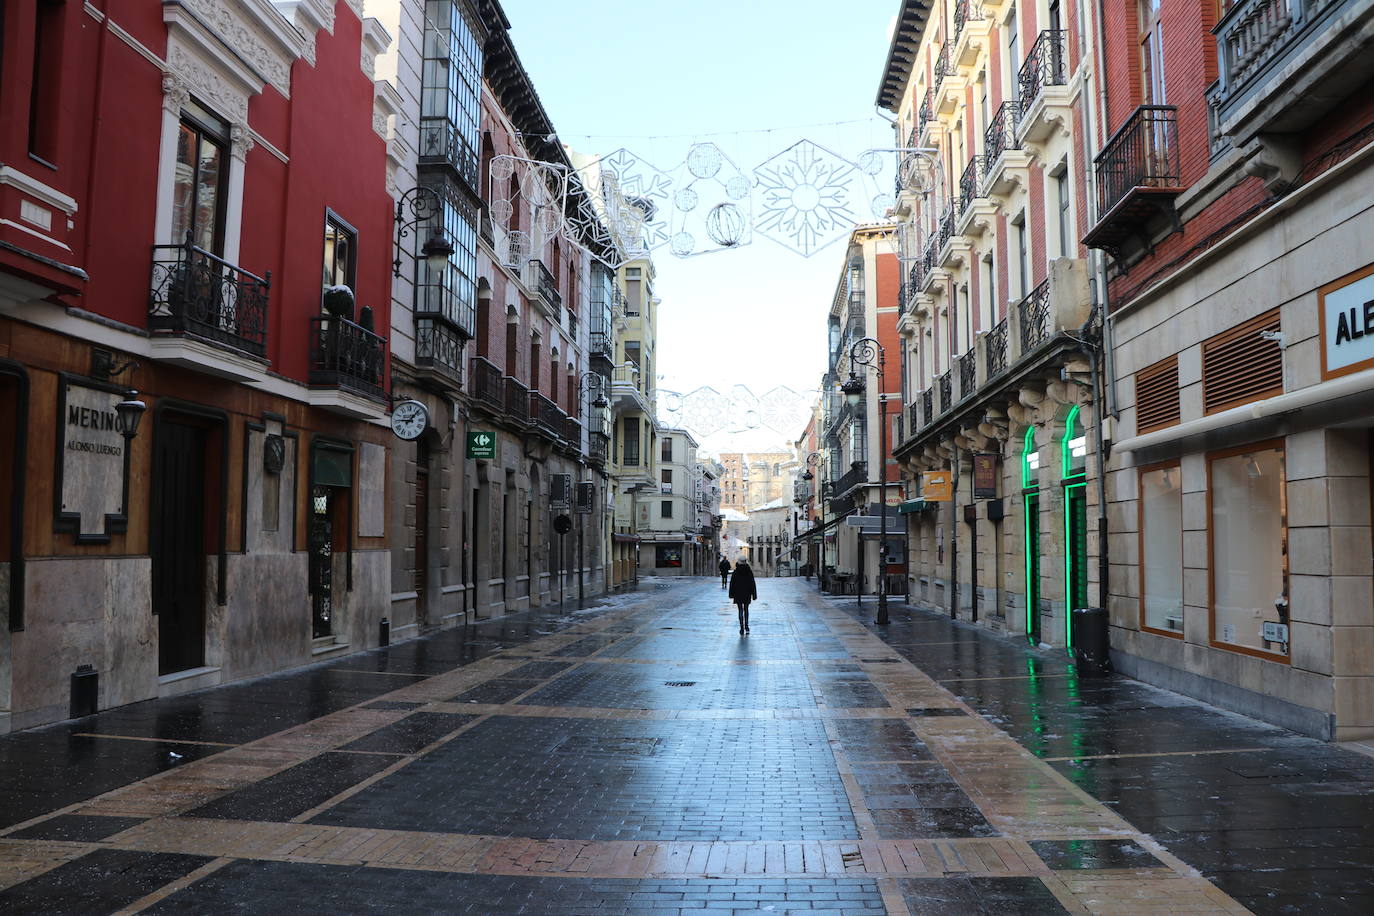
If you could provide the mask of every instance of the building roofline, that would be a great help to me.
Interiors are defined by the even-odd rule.
[[[932,10],[933,0],[902,0],[875,103],[877,107],[896,113],[899,107],[914,66],[917,52]]]

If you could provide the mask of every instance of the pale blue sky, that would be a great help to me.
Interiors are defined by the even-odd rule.
[[[512,39],[562,140],[582,152],[607,153],[624,146],[666,172],[679,165],[694,140],[713,140],[744,171],[804,138],[851,159],[867,148],[892,146],[892,131],[873,108],[898,0],[851,0],[650,2],[625,0],[501,0],[512,25]],[[681,260],[662,248],[654,255],[658,274],[660,387],[686,392],[705,384],[724,392],[739,382],[761,395],[776,385],[813,389],[826,365],[825,317],[843,262],[843,245],[838,242],[806,259],[756,235],[752,245]]]

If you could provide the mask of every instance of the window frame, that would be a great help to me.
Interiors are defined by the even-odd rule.
[[[219,118],[207,107],[192,98],[177,113],[177,130],[190,129],[196,136],[196,149],[192,154],[195,164],[191,178],[192,198],[190,205],[192,220],[188,229],[197,248],[201,247],[196,240],[197,226],[193,217],[199,207],[201,146],[207,141],[219,149],[221,166],[216,182],[214,222],[210,247],[201,249],[223,259],[229,254],[226,250],[229,203],[228,199],[230,171],[233,167],[233,146],[228,122]],[[172,209],[168,219],[174,224],[178,208],[176,197],[177,182],[176,171],[178,157],[175,148],[172,154]],[[173,228],[171,243],[178,245],[186,244],[185,233],[177,233]]]
[[[1186,601],[1182,608],[1185,618],[1184,629],[1173,631],[1151,626],[1147,621],[1145,564],[1146,542],[1146,529],[1144,478],[1146,474],[1175,469],[1180,475],[1180,499],[1179,560],[1178,567],[1181,580],[1183,573],[1185,552],[1183,548],[1182,507],[1183,494],[1181,459],[1174,458],[1139,466],[1137,470],[1137,535],[1138,547],[1137,564],[1140,571],[1138,605],[1138,624],[1141,631],[1152,634],[1180,640],[1185,639],[1186,621]]]
[[[1208,646],[1212,648],[1291,665],[1293,646],[1290,614],[1288,623],[1290,639],[1286,655],[1217,640],[1216,597],[1215,526],[1213,522],[1215,494],[1213,479],[1213,465],[1215,461],[1253,452],[1275,449],[1280,451],[1285,463],[1282,485],[1285,504],[1288,485],[1286,438],[1279,437],[1206,452],[1207,515],[1206,520],[1208,577]],[[1291,594],[1291,568],[1289,523],[1286,514],[1283,519],[1282,540],[1285,545],[1282,571],[1284,596]]]
[[[331,227],[349,239],[349,245],[345,273],[347,280],[346,286],[356,294],[357,253],[359,240],[356,228],[331,208],[326,207],[324,215],[324,235],[322,239],[321,264],[324,265],[329,255],[329,237]],[[322,282],[321,295],[321,308],[323,311],[323,295],[326,287]],[[337,258],[334,263],[337,267]]]

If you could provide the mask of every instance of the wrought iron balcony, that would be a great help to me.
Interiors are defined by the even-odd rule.
[[[858,461],[853,463],[850,469],[835,482],[834,492],[840,497],[848,495],[850,491],[862,484],[867,482],[867,461]]]
[[[957,43],[967,24],[971,21],[981,21],[984,17],[981,5],[971,0],[958,0],[955,7],[953,20],[954,24],[953,42]]]
[[[503,400],[502,407],[506,416],[512,421],[518,424],[525,424],[529,422],[530,398],[528,388],[513,377],[507,376],[503,380]]]
[[[1067,81],[1066,30],[1043,30],[1032,46],[1019,72],[1018,82],[1020,111],[1024,114],[1039,99],[1045,86],[1064,86]]]
[[[1022,354],[1028,353],[1040,344],[1049,339],[1050,282],[1047,278],[1018,303]]]
[[[527,284],[556,312],[562,309],[562,298],[557,286],[557,282],[553,275],[540,259],[529,259],[527,270]]]
[[[471,358],[470,381],[471,396],[478,402],[495,413],[503,411],[505,404],[505,387],[503,372],[487,359],[479,355]]]
[[[943,250],[945,246],[949,244],[954,234],[955,212],[954,207],[952,204],[945,209],[940,221],[937,241],[936,246],[938,250]]]
[[[954,70],[950,57],[951,44],[947,42],[942,45],[934,67],[934,73],[933,90],[938,94],[945,78],[953,74]]]
[[[602,434],[594,432],[588,436],[588,457],[591,462],[604,465],[608,461],[610,439]]]
[[[387,356],[385,338],[352,321],[335,316],[310,317],[310,354],[309,383],[313,386],[339,388],[383,402],[389,400],[382,386]]]
[[[984,155],[974,155],[968,162],[961,176],[960,181],[959,214],[964,213],[975,199],[985,196],[982,187],[985,168]]]
[[[934,393],[932,388],[926,388],[921,394],[921,402],[922,426],[929,425],[934,420]]]
[[[461,361],[464,338],[447,321],[416,315],[415,344],[416,350],[415,361],[417,368],[429,371],[447,378],[456,384],[461,384]]]
[[[562,437],[564,430],[564,422],[565,416],[553,401],[538,392],[529,392],[529,421],[536,431],[552,439],[558,439]]]
[[[563,422],[562,437],[572,449],[581,449],[581,441],[582,425],[576,417],[565,415]]]
[[[920,399],[914,401],[908,406],[909,422],[909,427],[913,435],[922,425],[922,416]]]
[[[918,116],[918,134],[922,134],[934,115],[934,98],[935,92],[933,88],[927,90],[920,108]]]
[[[990,171],[995,162],[1007,151],[1019,149],[1020,145],[1015,135],[1015,126],[1020,114],[1020,106],[1017,101],[1011,100],[1002,103],[991,119],[984,133],[984,164]]]
[[[613,335],[610,329],[599,325],[594,325],[589,334],[589,358],[609,361],[614,361],[614,342]]]
[[[960,399],[967,399],[973,395],[977,387],[976,372],[976,359],[974,349],[970,349],[956,359],[960,382]]]
[[[989,379],[996,377],[1007,369],[1008,355],[1008,320],[1004,318],[994,326],[985,339],[986,370]]]
[[[1087,246],[1116,251],[1125,239],[1144,232],[1152,215],[1172,213],[1173,199],[1182,191],[1175,108],[1171,106],[1140,106],[1109,140],[1095,161],[1099,197],[1097,225],[1083,238]]]
[[[953,387],[952,382],[952,368],[940,375],[937,381],[940,399],[940,407],[942,412],[949,409],[953,404],[952,391]]]
[[[185,335],[198,338],[261,358],[265,358],[270,281],[270,273],[260,278],[192,244],[189,236],[183,245],[153,246],[151,284],[148,322],[150,331]]]
[[[446,118],[422,118],[420,128],[418,164],[422,166],[437,165],[449,168],[464,182],[473,193],[480,195],[478,158],[475,152],[463,138],[454,124]]]

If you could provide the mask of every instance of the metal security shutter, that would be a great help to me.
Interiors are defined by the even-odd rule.
[[[1203,392],[1204,412],[1210,414],[1242,404],[1283,393],[1283,370],[1282,351],[1278,344],[1260,336],[1263,331],[1280,331],[1280,310],[1276,308],[1210,339],[1203,343]]]
[[[1138,433],[1145,433],[1178,423],[1180,419],[1180,404],[1176,354],[1158,362],[1137,372],[1135,376],[1137,427]]]

